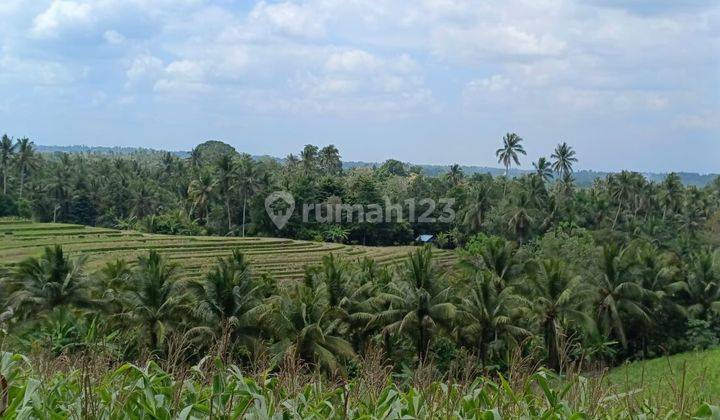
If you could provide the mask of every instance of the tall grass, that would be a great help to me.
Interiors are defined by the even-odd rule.
[[[629,403],[625,395],[608,386],[602,375],[587,377],[570,372],[561,377],[543,369],[528,373],[519,368],[494,377],[480,376],[465,366],[454,366],[454,374],[438,377],[433,366],[422,366],[406,376],[392,374],[381,355],[372,352],[360,363],[354,379],[329,378],[300,365],[290,356],[278,371],[260,369],[245,370],[238,366],[224,364],[221,357],[208,356],[193,366],[184,366],[162,361],[114,366],[90,353],[58,358],[30,357],[4,352],[0,357],[1,412],[4,418],[82,419],[145,418],[158,419],[229,418],[456,418],[460,419],[535,418],[585,418],[676,417],[719,418],[720,408],[704,404],[691,407],[677,399],[647,404]]]

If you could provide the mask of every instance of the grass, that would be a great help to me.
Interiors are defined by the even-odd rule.
[[[0,265],[10,266],[26,258],[40,255],[44,247],[60,244],[70,256],[85,255],[88,259],[88,269],[94,270],[115,259],[123,259],[131,262],[138,256],[152,249],[156,250],[178,264],[186,277],[200,277],[214,264],[218,257],[228,256],[233,249],[239,249],[246,254],[258,274],[268,274],[279,280],[302,278],[306,266],[319,263],[323,256],[332,253],[350,260],[369,258],[375,260],[380,266],[398,264],[413,247],[408,246],[386,247],[372,247],[292,240],[283,238],[233,237],[192,237],[161,235],[69,224],[37,223],[20,219],[0,219]],[[442,265],[449,266],[455,262],[455,254],[449,251],[436,250],[437,261]]]
[[[619,390],[629,404],[653,404],[658,401],[676,401],[690,405],[696,405],[700,401],[716,404],[720,404],[720,349],[685,353],[649,360],[629,363],[614,369],[608,374],[608,381]]]

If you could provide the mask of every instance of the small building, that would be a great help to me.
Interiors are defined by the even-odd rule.
[[[435,239],[435,235],[425,234],[421,234],[415,239],[416,243],[426,244],[429,243],[433,243]]]

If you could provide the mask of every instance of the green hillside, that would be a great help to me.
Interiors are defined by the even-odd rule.
[[[87,265],[90,270],[101,267],[105,263],[118,258],[133,261],[138,256],[152,249],[156,250],[179,265],[187,278],[202,276],[207,268],[215,264],[217,258],[230,255],[233,249],[241,249],[250,260],[256,273],[267,273],[278,279],[302,278],[305,266],[315,264],[325,255],[332,253],[353,260],[369,257],[382,265],[394,264],[402,260],[413,247],[408,246],[392,247],[370,247],[285,239],[281,238],[180,236],[161,235],[69,224],[36,223],[25,220],[9,219],[0,219],[0,265],[11,265],[31,256],[38,256],[46,246],[60,244],[70,256],[86,255],[88,259]],[[449,265],[456,259],[452,252],[437,250],[436,256],[440,264]]]
[[[628,403],[634,405],[663,403],[684,401],[689,406],[696,405],[702,401],[714,404],[720,403],[720,348],[706,351],[685,353],[672,356],[627,364],[613,369],[608,375],[608,382],[618,389],[620,396]]]

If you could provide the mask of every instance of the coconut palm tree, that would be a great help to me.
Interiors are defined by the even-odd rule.
[[[631,199],[634,189],[633,174],[627,171],[623,171],[619,174],[608,176],[608,188],[611,196],[617,204],[617,211],[612,224],[612,229],[614,229],[617,223],[618,219],[623,207],[627,206]]]
[[[89,306],[92,302],[89,296],[89,284],[86,280],[83,269],[85,261],[82,257],[71,261],[65,254],[61,246],[57,245],[53,247],[46,247],[42,255],[38,258],[32,257],[24,260],[11,270],[10,277],[10,288],[15,291],[9,296],[8,301],[12,307],[25,313],[35,313],[49,311],[55,308],[72,305],[77,306]]]
[[[303,283],[296,283],[286,294],[273,296],[268,300],[268,304],[271,309],[261,316],[260,321],[269,325],[275,334],[277,341],[271,348],[276,363],[290,355],[297,357],[303,362],[318,366],[330,373],[343,373],[341,361],[353,359],[356,355],[350,343],[334,332],[336,325],[335,320],[340,313],[339,309],[329,304],[329,293],[326,285],[322,283],[315,287],[311,287]]]
[[[488,270],[492,275],[491,282],[499,295],[508,285],[519,264],[515,256],[515,248],[512,243],[500,237],[493,236],[483,240],[477,249],[473,254],[462,259],[460,263],[460,267],[465,269],[465,271],[476,277]]]
[[[22,199],[26,177],[29,171],[36,169],[38,165],[35,153],[34,143],[27,138],[23,138],[18,140],[16,145],[17,149],[16,159],[16,164],[19,170],[20,185],[19,188],[19,197]]]
[[[155,207],[155,198],[153,193],[148,187],[146,183],[140,183],[136,187],[137,189],[131,199],[131,203],[132,215],[139,220],[141,220],[147,216],[152,214]]]
[[[535,175],[536,175],[545,182],[550,181],[553,177],[553,171],[551,162],[544,157],[540,157],[536,163],[532,163],[535,170]]]
[[[554,161],[552,164],[552,169],[556,172],[565,175],[573,172],[573,163],[577,162],[577,158],[575,156],[575,151],[565,142],[557,145],[551,157]]]
[[[417,355],[419,363],[425,362],[432,336],[440,326],[449,327],[456,314],[456,307],[450,300],[451,290],[440,278],[432,258],[432,251],[430,247],[424,247],[410,254],[401,275],[388,285],[387,291],[378,294],[379,301],[385,304],[386,308],[375,316],[371,325],[382,325],[384,334],[400,333],[408,336],[416,340]]]
[[[242,218],[242,236],[245,237],[246,221],[246,210],[248,198],[254,194],[260,189],[261,183],[261,175],[257,166],[249,155],[243,155],[236,169],[237,187],[241,195],[243,203]]]
[[[498,158],[498,163],[502,163],[505,168],[504,176],[508,176],[509,169],[514,161],[516,165],[520,165],[518,154],[526,155],[526,153],[521,143],[523,139],[514,133],[507,133],[503,138],[503,147],[496,150],[496,155]]]
[[[706,320],[710,320],[714,316],[720,315],[720,258],[717,250],[714,252],[709,249],[706,249],[694,254],[691,259],[690,270],[687,281],[687,293],[690,303],[687,308],[688,312],[695,318]]]
[[[129,316],[134,320],[136,324],[143,327],[149,333],[149,345],[152,352],[161,351],[161,347],[168,332],[179,320],[183,319],[184,313],[188,311],[181,288],[182,284],[177,277],[177,266],[167,262],[157,251],[152,250],[145,256],[138,257],[137,268],[132,272],[128,289],[124,295],[123,300]]]
[[[331,144],[322,148],[319,153],[319,163],[325,173],[336,175],[342,172],[342,164],[340,155],[339,151],[335,146]]]
[[[680,176],[673,172],[667,175],[663,182],[662,182],[659,199],[663,210],[662,214],[662,218],[665,219],[668,212],[672,214],[676,213],[678,210],[682,201],[683,192],[684,191]]]
[[[478,232],[481,228],[485,220],[485,216],[491,207],[492,201],[492,183],[481,182],[473,185],[469,191],[469,195],[463,217],[463,223],[469,232]]]
[[[513,205],[508,210],[507,216],[508,220],[507,225],[508,229],[514,234],[517,239],[518,243],[522,245],[528,237],[534,220],[530,213],[530,203],[529,194],[525,191],[521,191],[515,196]]]
[[[538,269],[530,278],[532,294],[529,299],[532,303],[531,309],[534,319],[542,333],[547,352],[549,368],[559,371],[561,365],[560,347],[562,338],[570,327],[592,331],[594,327],[591,317],[586,313],[585,308],[590,296],[589,290],[583,285],[580,277],[571,275],[562,262],[556,259],[541,260]]]
[[[313,145],[308,144],[304,146],[303,150],[301,151],[300,156],[302,166],[305,176],[308,176],[316,172],[317,167],[318,155],[318,147]]]
[[[211,174],[206,172],[202,172],[194,179],[190,183],[188,187],[188,196],[192,201],[192,209],[190,213],[193,214],[197,212],[198,218],[207,224],[208,220],[210,203],[212,202],[217,185],[217,181],[213,178]]]
[[[257,321],[265,309],[262,303],[262,286],[253,281],[249,263],[239,250],[233,250],[232,255],[228,257],[219,259],[217,265],[201,280],[195,280],[188,283],[188,289],[191,293],[194,310],[199,318],[203,320],[219,335],[228,331],[234,342],[253,347],[257,345],[257,338],[260,332],[260,328]]]
[[[232,223],[230,201],[231,203],[231,191],[235,189],[236,185],[236,164],[232,156],[226,154],[220,156],[215,165],[217,181],[218,191],[224,201],[228,226],[228,232],[232,232]]]
[[[457,164],[451,165],[447,174],[447,178],[452,186],[457,186],[461,182],[464,177],[463,169]]]
[[[0,170],[2,171],[3,183],[3,194],[7,194],[8,174],[13,158],[15,152],[16,144],[14,144],[11,138],[4,134],[0,142]]]
[[[530,304],[517,295],[512,287],[506,287],[499,291],[494,287],[494,273],[484,271],[472,279],[472,286],[462,299],[458,309],[459,332],[462,337],[466,337],[477,346],[477,351],[481,361],[486,364],[488,350],[507,349],[512,339],[532,334],[519,325],[519,308],[521,304]]]
[[[627,348],[628,342],[626,334],[626,323],[631,319],[637,319],[644,323],[651,323],[648,314],[648,308],[642,303],[651,293],[632,279],[627,266],[623,260],[627,248],[623,248],[613,245],[607,245],[602,249],[603,254],[601,262],[602,275],[597,286],[597,319],[602,331],[607,335],[613,333],[620,341],[624,348]]]

